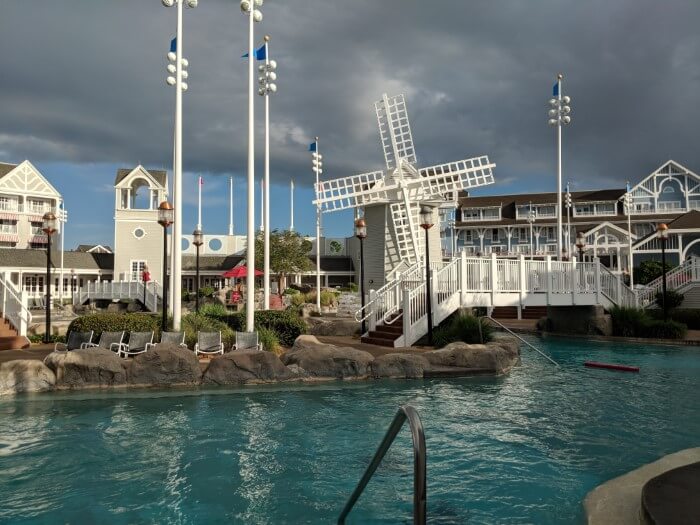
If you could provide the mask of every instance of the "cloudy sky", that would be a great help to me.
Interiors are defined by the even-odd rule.
[[[639,180],[670,157],[699,172],[700,82],[700,3],[695,0],[531,0],[435,1],[389,0],[265,0],[263,22],[256,25],[256,42],[271,34],[271,54],[279,62],[278,92],[271,101],[272,227],[289,227],[289,179],[298,184],[295,224],[304,234],[314,231],[308,142],[320,135],[326,179],[382,168],[383,161],[372,104],[383,94],[405,93],[420,166],[486,154],[497,164],[495,185],[477,194],[555,189],[554,130],[546,125],[547,103],[557,71],[564,72],[564,92],[572,97],[572,125],[565,129],[564,173],[577,189],[612,187]],[[82,242],[113,243],[113,179],[118,167],[171,168],[174,90],[165,84],[168,46],[175,30],[176,10],[164,8],[159,0],[1,0],[0,13],[0,162],[31,160],[64,195],[70,215],[66,247]],[[198,8],[185,11],[184,54],[190,62],[189,90],[184,97],[184,183],[187,187],[184,232],[192,231],[196,221],[196,175],[204,175],[205,231],[224,234],[228,220],[226,187],[229,174],[235,176],[235,231],[245,232],[245,177],[247,146],[247,68],[240,56],[247,45],[247,22],[235,0],[200,0]],[[341,213],[324,219],[328,236],[349,234],[352,216]],[[262,145],[262,102],[256,99],[258,146]],[[262,174],[262,149],[258,147],[257,177]]]

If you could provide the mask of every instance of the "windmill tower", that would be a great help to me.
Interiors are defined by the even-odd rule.
[[[362,207],[367,224],[367,239],[365,255],[365,278],[370,288],[378,289],[398,270],[407,269],[421,262],[426,249],[424,235],[420,228],[418,215],[423,204],[433,207],[434,224],[438,224],[438,206],[455,200],[459,191],[493,183],[493,165],[486,156],[462,160],[418,169],[404,95],[389,97],[385,94],[375,105],[381,142],[386,164],[386,171],[377,171],[321,182],[315,185],[316,203],[323,213]],[[429,230],[428,247],[432,261],[440,261],[440,227],[434,227]]]

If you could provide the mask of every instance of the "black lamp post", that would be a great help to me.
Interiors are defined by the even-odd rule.
[[[162,332],[167,331],[167,303],[168,285],[167,262],[167,228],[174,222],[174,210],[171,204],[167,200],[160,203],[158,210],[158,222],[163,228],[163,275],[162,279],[163,293],[162,304],[163,308],[162,313],[162,323],[161,328]]]
[[[656,231],[661,241],[662,255],[662,304],[664,321],[668,320],[667,304],[666,297],[667,292],[666,273],[666,256],[665,252],[666,242],[668,235],[668,226],[664,223],[660,223],[657,227]]]
[[[428,343],[431,347],[433,343],[433,324],[432,315],[431,292],[430,267],[429,246],[429,238],[428,231],[433,225],[433,217],[432,208],[424,205],[425,206],[421,206],[420,215],[420,226],[425,230],[425,250],[426,272],[426,308],[428,327]]]
[[[48,212],[43,215],[42,231],[47,235],[47,255],[46,278],[46,307],[45,328],[45,332],[43,340],[44,343],[50,343],[51,322],[50,318],[51,314],[51,292],[50,288],[51,284],[51,240],[52,236],[56,231],[57,218],[52,212]]]
[[[367,235],[365,218],[358,218],[355,222],[355,236],[359,239],[360,243],[360,283],[361,305],[364,316],[365,298],[365,287],[364,264],[364,251],[363,242]],[[361,323],[361,334],[365,333],[366,324],[363,316]]]
[[[577,233],[576,242],[576,246],[578,249],[580,262],[583,262],[583,253],[586,246],[584,231],[580,231]]]
[[[200,252],[200,248],[203,244],[203,232],[198,228],[193,231],[193,243],[196,248],[196,280],[195,284],[196,306],[196,313],[199,313],[200,297],[199,298],[200,276],[200,265],[199,260]]]

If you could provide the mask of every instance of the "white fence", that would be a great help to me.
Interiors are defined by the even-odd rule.
[[[0,292],[2,299],[2,315],[15,329],[19,335],[27,337],[27,329],[32,320],[32,315],[28,308],[28,304],[27,295],[13,285],[7,273],[0,275]]]
[[[129,282],[125,281],[95,281],[93,282],[88,282],[86,287],[81,288],[79,293],[74,294],[73,300],[75,304],[83,304],[89,300],[114,300],[125,299],[145,301],[145,305],[149,311],[157,311],[160,297],[162,297],[162,285],[156,281],[146,283],[134,281]]]

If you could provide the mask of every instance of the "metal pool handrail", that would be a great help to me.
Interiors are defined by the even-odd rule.
[[[540,350],[535,347],[524,339],[518,335],[501,323],[492,317],[488,316],[487,318],[495,323],[509,333],[531,348],[551,362],[558,367],[561,367],[558,363],[546,354]]]
[[[426,525],[426,447],[423,426],[416,408],[409,405],[402,405],[397,412],[385,436],[360,481],[342,511],[338,519],[338,524],[343,525],[346,518],[363,492],[406,420],[408,420],[412,436],[414,463],[414,474],[413,521],[414,525]]]

